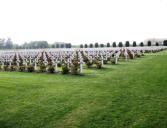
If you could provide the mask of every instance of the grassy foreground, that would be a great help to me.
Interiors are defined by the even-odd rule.
[[[148,55],[137,59],[126,62],[121,62],[117,65],[106,65],[104,70],[88,69],[84,69],[85,74],[84,76],[58,75],[34,73],[6,72],[0,71],[0,128],[167,128],[167,51],[163,51],[152,55]]]

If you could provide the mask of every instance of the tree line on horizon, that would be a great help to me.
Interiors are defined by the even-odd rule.
[[[134,46],[132,47],[142,46],[140,47],[147,46],[152,46],[152,42],[150,41],[147,42],[147,44],[144,44],[142,41],[138,46],[136,42],[137,41],[133,41],[132,46],[129,41],[126,41],[124,45],[122,42],[119,42],[117,46],[116,42],[113,42],[112,45],[110,43],[104,44],[95,43],[94,45],[93,43],[87,44],[81,44],[78,46],[70,44],[72,43],[56,42],[52,44],[50,44],[46,41],[32,41],[27,43],[26,41],[25,43],[20,45],[16,44],[13,44],[12,40],[10,38],[6,39],[1,39],[0,37],[0,49],[32,49],[49,48],[70,48],[74,47],[87,48],[95,48],[112,47],[123,47],[123,46],[127,47]],[[166,46],[167,46],[167,40],[164,40],[163,45]],[[161,44],[157,42],[156,41],[155,46],[159,46]]]
[[[32,49],[47,48],[71,48],[72,46],[72,44],[71,43],[57,42],[56,42],[52,44],[50,44],[46,41],[32,41],[27,43],[26,41],[25,43],[20,45],[16,44],[14,44],[10,38],[7,39],[0,39],[0,49]]]

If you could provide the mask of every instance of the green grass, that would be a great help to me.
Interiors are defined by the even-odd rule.
[[[117,65],[106,65],[104,69],[100,70],[92,69],[83,69],[85,76],[78,76],[55,74],[28,73],[14,72],[8,72],[0,71],[0,128],[167,128],[167,51],[163,51],[155,54],[149,55],[126,62],[121,62]]]

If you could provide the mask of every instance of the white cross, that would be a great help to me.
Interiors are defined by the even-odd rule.
[[[68,69],[69,67],[70,62],[69,57],[66,62]]]
[[[89,59],[92,64],[93,60],[92,56],[89,57],[89,58]]]
[[[30,65],[31,63],[31,59],[32,59],[30,55],[29,61],[30,59]]]
[[[20,60],[18,58],[17,60],[16,63],[17,61],[17,66],[19,66]]]
[[[102,67],[104,64],[104,59],[102,55],[101,55]]]
[[[81,60],[78,62],[80,65],[80,73],[82,73],[83,66],[82,65],[84,64],[83,59],[79,59]]]
[[[11,58],[9,61],[9,65],[11,66],[12,60]]]
[[[115,64],[117,64],[118,63],[119,53],[116,53],[115,58]]]
[[[54,61],[52,62],[55,63],[55,71],[57,72],[58,59],[57,59]]]
[[[45,65],[46,66],[48,62],[46,61],[48,60],[44,60],[43,62]]]
[[[133,57],[134,60],[135,55],[133,51],[131,51],[131,53]]]
[[[128,55],[127,51],[124,52],[125,59],[127,62]]]
[[[35,69],[37,69],[37,67],[38,59],[36,57],[34,61],[35,65]]]

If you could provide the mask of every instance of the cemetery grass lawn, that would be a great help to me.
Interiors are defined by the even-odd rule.
[[[85,76],[78,76],[55,74],[29,73],[13,72],[8,72],[0,71],[0,128],[167,128],[167,50],[155,54],[149,55],[126,62],[121,62],[117,65],[106,65],[103,70],[89,69],[84,69]]]

